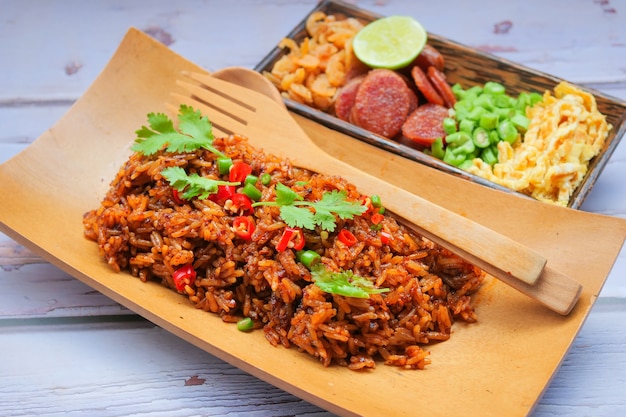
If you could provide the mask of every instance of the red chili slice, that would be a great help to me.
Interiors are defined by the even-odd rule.
[[[389,244],[391,240],[392,237],[390,233],[383,231],[381,231],[380,234],[381,242],[384,244]]]
[[[298,251],[303,249],[305,245],[304,235],[301,229],[299,228],[286,227],[282,235],[276,248],[277,252],[282,252],[288,248],[290,248]]]
[[[231,198],[236,192],[236,187],[228,185],[219,185],[217,193],[209,195],[210,200],[220,204],[222,204],[227,200]]]
[[[172,278],[176,287],[177,291],[184,291],[186,285],[190,285],[195,281],[196,277],[196,272],[191,264],[188,264],[181,267],[173,273]]]
[[[356,237],[353,233],[346,229],[342,229],[338,234],[337,238],[344,244],[349,247],[357,243],[358,241]]]
[[[376,212],[372,214],[370,220],[371,220],[373,224],[377,225],[381,223],[384,218],[384,215],[378,212]]]
[[[371,212],[375,209],[374,208],[371,198],[369,196],[365,196],[362,201],[362,205],[367,207],[367,210],[362,214],[366,214]]]
[[[231,167],[229,171],[229,182],[238,182],[243,183],[246,177],[252,173],[252,167],[248,164],[244,162],[239,161],[234,163]]]
[[[252,213],[253,209],[252,204],[252,200],[247,195],[240,193],[235,193],[225,204],[225,208],[235,213],[239,213],[244,215]],[[227,202],[230,201],[230,204]]]
[[[185,203],[185,200],[181,198],[179,191],[177,189],[173,188],[172,191],[172,198],[177,205],[180,205]]]
[[[251,217],[247,216],[237,216],[233,221],[233,226],[235,234],[239,237],[245,240],[251,240],[255,229],[255,225],[254,221]]]

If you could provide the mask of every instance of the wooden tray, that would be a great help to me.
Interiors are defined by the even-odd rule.
[[[406,371],[380,364],[375,371],[359,373],[340,367],[323,368],[316,360],[294,349],[275,348],[265,341],[262,332],[243,333],[211,314],[195,309],[184,297],[155,283],[143,283],[126,273],[114,273],[99,256],[97,246],[83,237],[82,214],[98,205],[115,174],[129,154],[135,130],[145,123],[146,113],[165,110],[181,70],[203,70],[141,32],[131,29],[102,73],[69,112],[25,150],[0,166],[0,230],[63,270],[167,330],[243,370],[319,406],[342,416],[407,416],[412,415],[527,416],[547,386],[592,307],[626,237],[626,221],[522,199],[469,182],[376,148],[303,117],[295,118],[320,145],[342,159],[406,189],[497,230],[541,252],[556,269],[579,281],[584,287],[580,301],[568,317],[554,313],[495,280],[487,282],[477,297],[478,324],[455,323],[451,340],[430,347],[432,363],[425,371]]]
[[[448,81],[452,84],[459,82],[465,88],[475,85],[481,85],[488,81],[499,81],[505,85],[509,94],[516,95],[523,91],[536,91],[542,93],[547,90],[552,90],[562,79],[528,68],[507,60],[468,47],[432,33],[428,33],[428,43],[438,49],[445,59],[446,66],[445,71]],[[523,198],[527,196],[445,163],[416,149],[396,141],[377,135],[328,114],[292,100],[285,98],[284,100],[289,109],[298,114],[338,131],[359,139],[371,145],[475,183],[516,195]],[[570,198],[568,208],[579,208],[592,188],[619,142],[626,132],[626,102],[591,89],[584,88],[596,97],[598,108],[606,116],[608,121],[613,127],[600,153],[591,160],[587,174]],[[319,11],[340,16],[354,17],[364,22],[372,21],[382,16],[343,2],[334,0],[323,0],[309,14]],[[276,61],[288,52],[276,46],[254,67],[257,72],[270,71]],[[308,15],[285,36],[299,42],[307,36],[305,25]]]

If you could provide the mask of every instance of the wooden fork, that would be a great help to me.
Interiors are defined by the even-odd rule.
[[[495,277],[538,301],[554,311],[564,315],[569,314],[579,298],[582,288],[579,283],[550,268],[546,259],[533,250],[501,234],[395,186],[332,157],[317,146],[290,115],[284,106],[263,95],[249,89],[218,79],[207,74],[184,73],[184,79],[177,82],[189,95],[173,93],[176,109],[180,103],[190,105],[208,117],[215,129],[226,134],[237,133],[248,137],[252,145],[269,153],[288,158],[296,165],[316,172],[341,176],[356,185],[361,192],[367,194],[379,194],[386,208],[405,224],[434,242],[446,248]],[[248,70],[248,77],[263,77],[254,71]]]

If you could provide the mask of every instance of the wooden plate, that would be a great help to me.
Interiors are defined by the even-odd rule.
[[[136,29],[131,29],[102,73],[68,113],[25,150],[0,166],[0,230],[73,276],[189,342],[266,381],[337,414],[348,416],[415,415],[522,416],[532,409],[558,367],[593,304],[615,260],[626,235],[626,221],[543,204],[486,188],[376,148],[302,117],[295,116],[307,132],[326,149],[380,177],[508,235],[540,251],[554,267],[582,283],[584,288],[580,301],[568,317],[554,313],[499,282],[489,280],[477,298],[478,323],[471,325],[455,324],[451,340],[430,347],[433,364],[423,371],[407,371],[381,365],[374,371],[359,373],[338,367],[326,368],[296,349],[275,348],[265,341],[262,332],[243,333],[215,316],[194,308],[187,299],[155,283],[143,283],[126,273],[114,273],[99,256],[97,246],[83,237],[82,214],[98,205],[115,173],[129,154],[135,130],[144,124],[147,112],[164,111],[181,70],[203,70]]]
[[[499,81],[505,85],[509,94],[516,95],[523,91],[536,91],[542,93],[547,90],[552,90],[562,79],[534,70],[463,45],[429,32],[428,43],[436,48],[445,58],[447,80],[452,84],[459,83],[466,88],[475,85],[481,85],[488,81]],[[290,110],[340,132],[345,133],[376,147],[478,184],[526,198],[524,195],[445,163],[410,146],[372,133],[321,111],[289,99],[285,97],[284,101]],[[626,132],[626,102],[606,95],[598,91],[584,88],[596,97],[598,108],[613,126],[605,143],[599,154],[591,160],[587,174],[569,199],[568,208],[579,208],[592,188],[619,142]],[[340,1],[324,0],[315,7],[309,15],[318,11],[331,15],[356,18],[365,23],[372,21],[382,16]],[[270,71],[276,61],[289,51],[275,46],[254,68],[259,72]],[[308,15],[284,37],[301,42],[307,35],[305,25]]]

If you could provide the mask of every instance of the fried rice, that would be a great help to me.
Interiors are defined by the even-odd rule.
[[[471,297],[485,277],[482,271],[445,249],[420,236],[395,219],[392,213],[386,213],[374,223],[369,212],[346,220],[337,217],[335,231],[303,229],[306,248],[319,254],[321,263],[331,271],[350,271],[386,291],[359,298],[324,292],[313,280],[311,271],[299,260],[295,249],[276,250],[286,225],[277,206],[259,206],[250,214],[256,226],[249,239],[240,239],[233,227],[234,214],[224,202],[197,198],[182,201],[161,173],[164,168],[175,166],[208,178],[221,178],[214,154],[206,150],[184,153],[171,153],[164,150],[150,156],[134,152],[119,170],[100,206],[86,213],[83,219],[85,237],[97,242],[102,257],[114,271],[126,271],[143,281],[156,281],[188,298],[194,307],[220,316],[224,322],[235,323],[245,317],[252,320],[254,330],[263,331],[268,342],[275,346],[294,347],[315,357],[325,366],[338,365],[354,370],[373,368],[379,363],[412,369],[422,369],[430,363],[428,344],[449,340],[455,319],[471,323],[477,320]],[[354,185],[339,177],[315,173],[295,167],[289,160],[277,158],[251,146],[245,137],[233,135],[214,139],[213,146],[236,161],[245,161],[256,175],[269,174],[270,182],[258,184],[264,202],[275,200],[277,183],[286,185],[309,201],[318,201],[326,191],[341,190],[352,201],[366,201],[368,197],[361,194]],[[182,285],[174,280],[176,270],[193,267],[194,278]],[[357,238],[350,247],[337,238],[338,230],[347,229]]]

